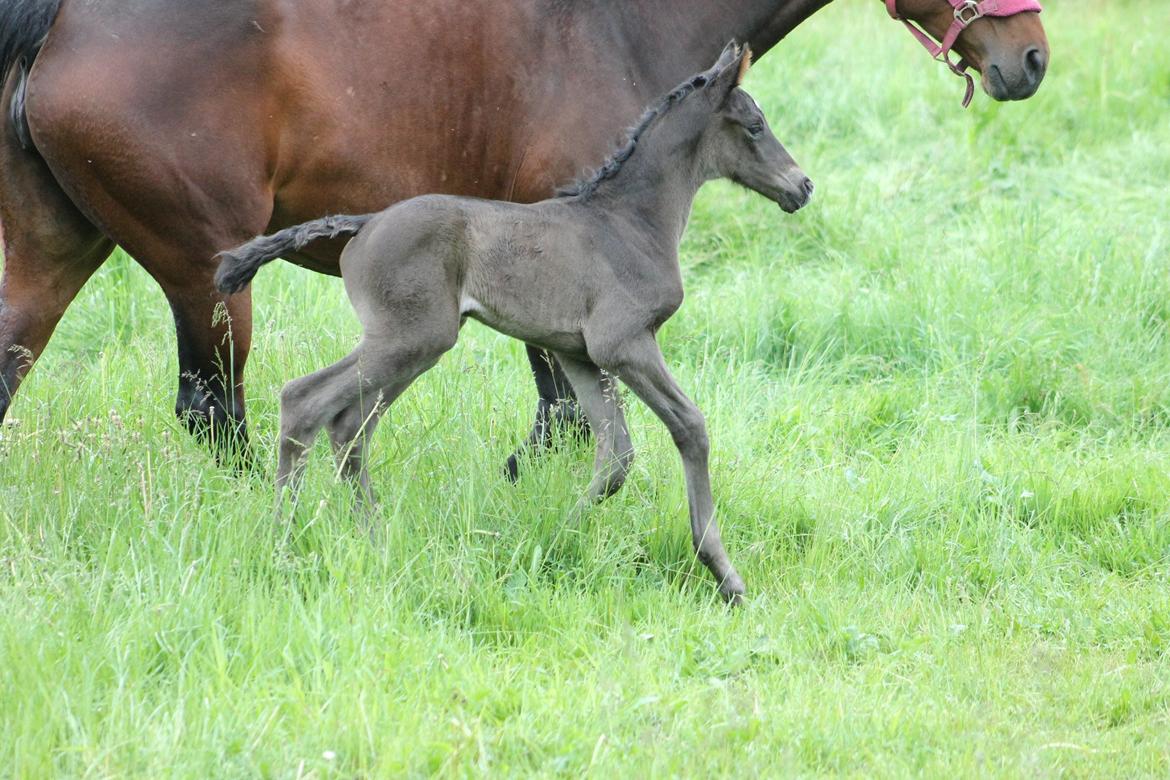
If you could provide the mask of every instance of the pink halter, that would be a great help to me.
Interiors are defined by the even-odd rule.
[[[890,17],[902,21],[918,41],[931,53],[932,57],[945,63],[955,74],[964,78],[967,84],[965,97],[962,104],[965,109],[970,103],[974,94],[974,80],[967,71],[968,63],[961,59],[957,64],[951,61],[950,52],[959,35],[974,21],[982,17],[1008,17],[1027,12],[1039,12],[1043,9],[1037,0],[947,0],[954,9],[954,21],[940,43],[936,44],[925,32],[908,20],[900,16],[896,9],[896,0],[884,0]]]

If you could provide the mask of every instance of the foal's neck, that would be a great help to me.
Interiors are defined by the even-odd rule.
[[[677,138],[670,127],[652,129],[614,177],[602,183],[593,197],[599,202],[627,216],[652,244],[673,257],[686,226],[696,193],[706,179],[694,151],[697,141]]]

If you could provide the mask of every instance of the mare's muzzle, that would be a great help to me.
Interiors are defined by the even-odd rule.
[[[888,13],[894,19],[901,20],[918,41],[938,60],[944,63],[957,75],[966,80],[966,90],[962,105],[967,108],[974,96],[974,80],[967,70],[970,64],[962,58],[956,63],[951,60],[950,53],[960,34],[976,20],[984,17],[997,18],[1011,17],[1023,13],[1040,13],[1042,8],[1038,0],[947,0],[954,9],[954,20],[940,42],[936,43],[927,33],[899,14],[896,8],[897,0],[885,0]],[[990,63],[984,76],[984,83],[990,95],[997,100],[1016,100],[1030,97],[1039,86],[1047,67],[1047,55],[1037,46],[1031,46],[1023,54],[1024,60],[1018,76],[1006,77],[1001,67],[995,63]]]

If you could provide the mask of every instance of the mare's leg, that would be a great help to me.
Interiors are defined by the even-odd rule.
[[[217,79],[183,79],[184,68],[163,69],[153,91],[122,88],[149,67],[149,58],[136,48],[115,45],[100,35],[74,40],[67,56],[59,56],[51,39],[38,57],[29,79],[28,118],[32,133],[58,180],[110,238],[125,249],[159,283],[170,303],[177,332],[179,375],[176,411],[189,428],[214,443],[220,456],[233,456],[245,448],[242,376],[250,342],[251,311],[248,293],[227,299],[214,289],[215,253],[255,236],[269,225],[274,205],[270,148],[261,128],[268,127],[265,92],[248,92],[257,79],[232,82],[236,99],[225,97]],[[182,85],[182,101],[158,99],[177,83]]]
[[[212,280],[218,264],[215,254],[261,232],[270,219],[271,205],[262,190],[242,189],[232,194],[235,199],[198,214],[193,210],[167,210],[155,203],[149,221],[131,222],[127,212],[118,210],[119,242],[159,284],[171,307],[175,324],[178,354],[178,387],[175,412],[190,432],[211,446],[220,463],[251,464],[245,420],[243,377],[251,343],[252,315],[250,288],[229,297],[217,291]],[[236,210],[230,214],[220,210],[234,206]],[[225,185],[223,192],[233,192]]]
[[[238,202],[219,204],[225,209],[235,206],[234,213],[196,213],[193,207],[165,209],[161,199],[149,201],[153,210],[141,220],[133,219],[130,211],[103,199],[104,213],[113,217],[112,235],[160,285],[170,303],[176,328],[179,372],[176,413],[189,429],[214,445],[218,457],[232,460],[247,451],[242,378],[251,340],[251,291],[228,297],[217,292],[213,283],[217,251],[236,245],[262,231],[270,218],[271,204],[260,190],[244,192]],[[111,242],[96,232],[61,195],[55,209],[45,214],[69,231],[51,242],[22,226],[36,210],[23,202],[4,205],[8,213],[0,212],[8,245],[6,298],[19,299],[10,311],[6,304],[0,334],[37,352],[81,284],[110,252]],[[44,246],[38,254],[51,256],[55,263],[32,265],[38,251],[26,247]],[[7,178],[1,188],[8,190]]]
[[[624,415],[616,381],[592,363],[558,354],[557,358],[569,379],[597,441],[594,475],[589,490],[592,499],[601,500],[617,492],[625,481],[634,453]]]
[[[232,460],[241,456],[246,463],[250,460],[244,402],[243,377],[252,335],[251,288],[233,296],[225,296],[216,292],[209,277],[215,268],[204,263],[189,264],[190,276],[185,278],[169,274],[156,276],[171,306],[176,329],[179,371],[175,413],[191,433],[208,443],[221,460]]]
[[[551,353],[528,344],[526,349],[538,393],[538,401],[533,426],[527,438],[507,460],[505,470],[508,479],[514,483],[519,477],[519,461],[523,455],[538,453],[552,444],[555,429],[575,430],[583,434],[589,433],[582,424],[581,414],[573,388],[567,376]]]
[[[614,373],[638,395],[666,425],[680,453],[685,471],[694,549],[698,558],[713,574],[725,599],[738,604],[744,591],[744,583],[725,553],[715,516],[708,471],[708,454],[709,446],[704,417],[699,409],[680,389],[668,369],[653,335],[647,332],[609,351],[602,365]]]
[[[6,120],[0,124],[0,231],[3,241],[3,275],[0,279],[0,423],[4,418],[21,381],[45,347],[60,318],[80,289],[111,252],[113,243],[88,221],[62,190],[37,152],[22,149]],[[11,94],[5,90],[0,105],[8,108]]]

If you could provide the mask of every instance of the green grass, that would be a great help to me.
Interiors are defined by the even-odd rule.
[[[501,480],[501,462],[529,424],[534,398],[521,346],[471,324],[457,348],[409,391],[377,433],[372,462],[387,540],[375,548],[356,529],[323,442],[314,453],[295,540],[281,547],[270,524],[269,472],[246,480],[217,467],[171,416],[177,363],[168,307],[145,272],[118,255],[85,288],[17,399],[0,450],[0,773],[21,777],[376,777],[394,774],[679,775],[1162,776],[1170,771],[1170,79],[1163,0],[1060,0],[1045,13],[1054,55],[1046,84],[1030,102],[958,109],[961,87],[873,4],[835,3],[760,63],[747,84],[819,189],[813,205],[793,218],[730,185],[703,190],[682,250],[689,299],[661,336],[670,363],[710,419],[713,481],[728,548],[751,588],[748,606],[728,612],[690,555],[681,470],[667,434],[640,404],[630,403],[638,460],[622,494],[570,521],[588,481],[591,452],[571,445],[535,464],[516,488]],[[257,447],[272,460],[280,384],[334,360],[351,347],[357,329],[338,282],[276,265],[260,276],[248,394]]]

